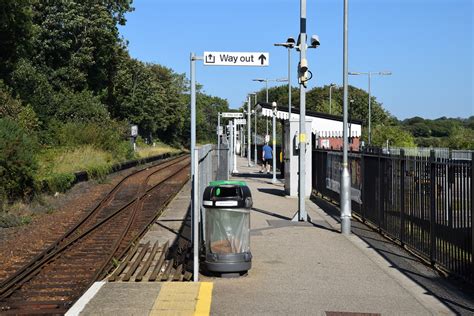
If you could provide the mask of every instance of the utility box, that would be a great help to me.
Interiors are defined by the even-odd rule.
[[[247,272],[251,267],[250,236],[250,211],[253,204],[250,190],[244,181],[213,181],[205,190],[203,196],[203,206],[205,210],[205,259],[204,263],[208,271],[222,273],[228,273]]]
[[[292,197],[298,197],[299,175],[298,177],[299,169],[299,126],[299,119],[290,119],[289,121],[285,121],[285,140],[284,138],[285,148],[285,194]],[[305,191],[306,198],[311,195],[312,187],[312,139],[311,135],[312,131],[312,123],[311,119],[306,119],[306,142],[305,165],[306,184]]]

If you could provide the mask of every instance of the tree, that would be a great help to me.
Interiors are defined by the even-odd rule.
[[[377,125],[372,132],[372,145],[381,147],[385,146],[388,140],[389,146],[404,147],[416,147],[415,142],[413,136],[408,132],[399,126],[393,126]]]
[[[455,127],[448,139],[447,142],[447,146],[451,149],[467,149],[474,150],[474,130],[462,127]]]
[[[0,48],[0,79],[5,79],[9,84],[9,75],[13,69],[16,62],[22,57],[28,54],[31,47],[32,19],[32,0],[15,1],[1,0],[0,19]]]

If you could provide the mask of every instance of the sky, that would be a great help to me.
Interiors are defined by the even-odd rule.
[[[474,54],[473,50],[474,34],[474,0],[349,0],[349,72],[368,72],[391,71],[392,76],[373,76],[371,82],[371,92],[386,110],[400,119],[416,116],[431,119],[442,117],[468,117],[474,115]],[[248,94],[264,88],[264,84],[251,80],[257,78],[277,79],[287,77],[288,70],[287,49],[282,47],[274,47],[273,43],[284,42],[290,36],[296,39],[299,33],[300,0],[244,0],[234,1],[212,0],[134,0],[135,11],[128,13],[126,26],[120,28],[121,35],[129,42],[128,46],[131,56],[142,61],[161,64],[189,77],[190,52],[202,57],[204,51],[239,52],[269,52],[269,67],[208,67],[197,61],[196,70],[196,80],[202,85],[205,93],[227,99],[231,108],[238,108],[243,104]],[[321,44],[317,49],[310,49],[307,53],[309,68],[314,76],[307,88],[327,85],[331,83],[342,85],[343,47],[343,0],[307,0],[307,32],[309,37],[314,34],[319,36]],[[349,76],[349,84],[368,90],[368,77],[362,76]],[[291,79],[293,86],[297,86],[296,75],[299,53],[292,49]],[[282,83],[268,82],[270,87]]]

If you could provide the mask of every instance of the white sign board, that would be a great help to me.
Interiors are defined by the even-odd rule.
[[[204,52],[203,56],[204,58],[204,65],[209,66],[251,66],[264,67],[269,65],[269,52]]]
[[[224,118],[241,118],[243,117],[243,113],[237,112],[224,112],[220,115]]]
[[[217,131],[217,135],[219,135],[219,136],[223,134],[223,127],[222,126],[218,126]]]
[[[138,126],[136,125],[132,125],[131,128],[131,136],[136,137],[138,134]]]
[[[246,125],[246,119],[235,119],[234,121],[235,125]]]

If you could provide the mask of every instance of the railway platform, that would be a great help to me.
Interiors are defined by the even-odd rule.
[[[200,283],[182,282],[98,283],[86,293],[70,311],[69,315],[264,315],[442,315],[453,314],[446,306],[420,286],[393,267],[363,241],[354,235],[346,236],[339,233],[339,224],[308,199],[305,205],[312,222],[306,223],[295,223],[290,220],[297,209],[297,199],[285,197],[283,183],[272,184],[270,175],[259,173],[259,167],[247,167],[247,159],[238,158],[238,174],[233,178],[246,181],[251,190],[254,202],[251,218],[251,234],[252,268],[246,276],[235,278],[220,278],[200,275]],[[170,207],[180,206],[184,215],[188,206],[184,197],[190,195],[184,189]]]

